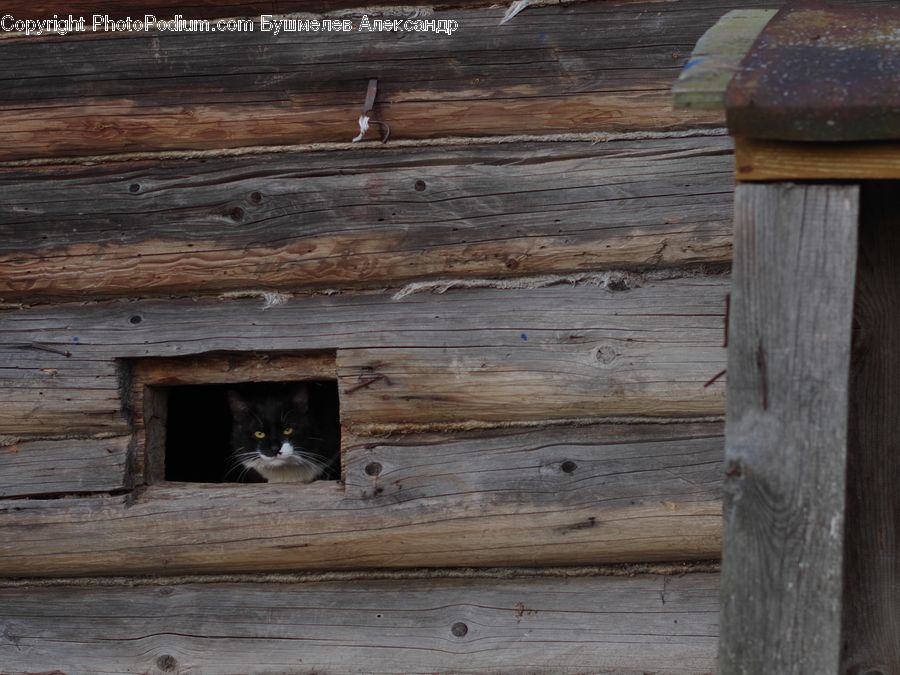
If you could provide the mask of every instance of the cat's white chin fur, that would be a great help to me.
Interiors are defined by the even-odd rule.
[[[284,441],[280,449],[274,457],[269,457],[260,453],[256,458],[244,462],[244,466],[253,469],[270,483],[308,483],[313,481],[324,472],[324,468],[311,463],[298,453],[290,442]]]
[[[262,475],[270,483],[309,483],[316,479],[321,472],[319,469],[305,465],[290,464],[286,464],[281,466],[255,467],[256,471]]]

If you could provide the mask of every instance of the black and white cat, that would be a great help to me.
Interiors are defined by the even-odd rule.
[[[335,415],[316,410],[311,399],[311,384],[266,384],[246,387],[242,390],[230,390],[227,395],[233,421],[231,442],[234,460],[246,469],[253,470],[271,483],[308,483],[317,479],[338,479],[340,474],[339,427]]]

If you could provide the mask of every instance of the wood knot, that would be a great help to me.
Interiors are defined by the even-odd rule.
[[[462,637],[466,635],[468,631],[468,627],[465,623],[461,622],[455,622],[451,627],[451,632],[454,636],[458,637]]]
[[[593,358],[598,364],[607,365],[611,364],[617,357],[616,351],[611,347],[607,345],[603,345],[594,349],[592,354]]]
[[[159,669],[168,672],[175,670],[177,667],[177,660],[172,656],[167,654],[163,654],[156,659],[156,664]]]

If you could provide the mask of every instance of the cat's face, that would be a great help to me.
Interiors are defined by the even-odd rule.
[[[228,398],[233,417],[232,446],[236,459],[245,467],[256,471],[271,481],[309,482],[324,472],[327,467],[326,458],[320,457],[314,450],[317,440],[309,410],[309,391],[306,385],[299,384],[284,388],[271,388],[262,390],[257,394],[243,394],[236,391],[228,391]]]

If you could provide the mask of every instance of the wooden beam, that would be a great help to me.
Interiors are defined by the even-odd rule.
[[[560,401],[593,418],[625,413],[662,416],[674,410],[690,416],[722,413],[724,388],[721,380],[706,388],[703,384],[724,367],[724,300],[729,282],[726,276],[693,276],[657,281],[635,276],[614,276],[605,289],[593,285],[590,278],[578,286],[566,282],[543,288],[508,288],[456,289],[439,295],[421,291],[396,300],[390,293],[323,295],[283,298],[284,303],[266,307],[263,298],[92,303],[5,311],[0,316],[0,345],[13,358],[0,372],[0,434],[127,433],[117,366],[124,359],[226,352],[288,352],[338,349],[345,410],[355,423],[424,420],[430,408],[439,421],[521,419],[526,409],[533,420],[570,415]],[[436,405],[422,406],[414,397],[438,393],[423,380],[432,377],[452,390]],[[391,385],[385,379],[359,389],[367,366],[377,371],[390,365]],[[518,396],[515,407],[507,405],[515,381],[529,385],[527,397]],[[13,345],[38,345],[42,348],[9,349]],[[554,402],[546,392],[562,396]]]
[[[114,574],[165,574],[385,567],[586,564],[613,562],[716,558],[720,543],[721,504],[718,493],[722,438],[720,425],[645,425],[562,427],[405,439],[345,439],[347,489],[335,481],[300,484],[160,484],[122,496],[45,500],[0,500],[0,568],[5,576],[76,576]]]
[[[451,672],[656,673],[660,675],[699,675],[714,672],[718,627],[718,574],[690,574],[682,576],[663,576],[499,579],[485,578],[370,580],[292,584],[195,584],[164,587],[24,588],[0,589],[5,629],[0,640],[0,659],[9,671],[122,672],[347,672],[392,673]]]
[[[900,291],[900,269],[896,263],[900,254],[900,205],[896,182],[865,184],[862,188],[860,227],[860,251],[856,285],[854,346],[850,384],[851,400],[849,427],[847,511],[845,539],[842,655],[841,672],[880,673],[900,672],[900,491],[900,458],[895,447],[900,434],[900,401],[893,392],[900,377],[900,360],[897,355],[900,327],[895,311]]]
[[[403,31],[359,32],[332,32],[239,32],[139,32],[10,38],[0,41],[0,81],[6,94],[0,109],[0,125],[6,133],[0,159],[350,141],[356,134],[368,80],[379,79],[373,118],[390,124],[392,140],[586,131],[670,130],[723,124],[721,112],[672,111],[670,85],[697,38],[724,10],[701,0],[680,0],[675,7],[648,0],[624,0],[530,9],[500,27],[505,8],[449,11],[428,18],[458,21],[459,29],[452,35]]]
[[[685,336],[655,339],[648,343],[622,335],[601,337],[592,331],[558,340],[523,328],[520,346],[508,347],[480,346],[476,348],[386,348],[338,351],[338,365],[343,421],[357,430],[373,424],[416,425],[478,420],[493,422],[562,418],[627,416],[684,417],[723,414],[724,380],[705,388],[705,384],[725,365],[721,343],[702,344]]]
[[[225,384],[247,382],[298,381],[335,379],[337,375],[334,353],[288,354],[262,354],[250,352],[234,354],[206,354],[177,358],[144,359],[134,363],[132,374],[135,394],[145,386],[173,386],[203,384]]]
[[[799,180],[875,180],[900,179],[900,143],[894,142],[878,143],[795,143],[739,138],[735,140],[735,178],[741,182]]]
[[[0,170],[0,267],[0,299],[31,302],[68,298],[209,293],[250,288],[285,289],[390,284],[430,277],[510,276],[730,261],[732,173],[729,138],[715,137],[603,143],[525,143],[460,147],[292,154],[205,160],[114,163],[88,167],[35,167]]]
[[[728,373],[723,565],[723,625],[720,655],[722,675],[770,673],[837,673],[841,640],[841,595],[851,327],[857,239],[858,187],[804,185],[740,185],[736,192],[734,285],[732,290]]]
[[[116,491],[130,486],[127,470],[130,436],[105,439],[76,439],[60,441],[39,441],[23,442],[0,446],[0,497]]]

